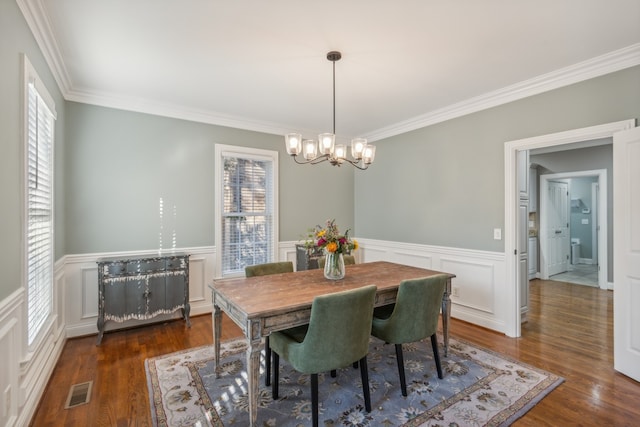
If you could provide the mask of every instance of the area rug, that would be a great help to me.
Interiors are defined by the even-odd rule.
[[[560,377],[458,339],[451,338],[449,356],[441,358],[445,379],[438,380],[430,340],[403,345],[408,396],[401,396],[394,346],[371,337],[368,362],[372,409],[369,414],[365,411],[359,370],[350,366],[340,370],[336,378],[330,377],[329,373],[319,375],[320,424],[326,426],[345,426],[354,427],[377,426],[391,427],[444,426],[507,426],[523,415],[563,381]],[[217,379],[214,370],[214,347],[209,345],[145,360],[152,416],[154,426],[212,426],[217,427],[248,426],[249,422],[245,352],[247,346],[245,340],[235,340],[221,345],[221,375]],[[258,427],[297,427],[311,424],[311,408],[309,376],[297,373],[281,358],[279,400],[273,401],[270,388],[264,386],[264,356],[261,369],[258,417]]]

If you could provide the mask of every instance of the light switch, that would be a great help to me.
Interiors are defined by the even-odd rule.
[[[584,225],[588,225],[589,223],[589,219],[587,218],[583,218],[581,223]]]
[[[493,232],[494,240],[501,240],[501,229],[499,228],[495,228]]]

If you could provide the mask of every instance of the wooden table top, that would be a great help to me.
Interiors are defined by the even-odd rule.
[[[334,281],[324,278],[323,271],[319,269],[262,276],[222,279],[214,280],[211,287],[215,295],[221,298],[243,312],[247,318],[255,318],[309,307],[316,296],[353,289],[371,284],[377,285],[379,294],[387,290],[392,291],[397,289],[401,280],[425,277],[442,273],[437,271],[393,263],[382,261],[365,263],[346,266],[346,274],[344,279]],[[456,277],[452,274],[447,275],[451,278]]]

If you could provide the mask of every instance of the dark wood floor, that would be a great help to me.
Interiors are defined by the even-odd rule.
[[[451,326],[452,335],[494,350],[564,377],[566,381],[517,422],[515,426],[640,426],[640,384],[613,371],[613,293],[590,287],[557,282],[534,280],[531,284],[531,299],[529,320],[522,328],[522,338],[515,339],[454,319]],[[192,327],[188,330],[181,320],[106,334],[100,347],[95,346],[95,336],[72,339],[68,341],[31,424],[36,427],[53,426],[151,426],[148,394],[144,366],[144,359],[167,353],[212,343],[211,316],[200,316],[192,319]],[[90,403],[68,410],[63,409],[70,385],[91,380],[95,381]],[[223,327],[223,341],[240,335],[240,330],[225,316]]]

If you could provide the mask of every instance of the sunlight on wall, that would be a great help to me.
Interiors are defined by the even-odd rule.
[[[165,209],[163,197],[159,197],[159,231],[158,236],[159,248],[158,253],[161,254],[163,249],[164,225],[164,213]],[[171,219],[172,224],[171,231],[171,245],[170,249],[174,251],[177,247],[177,234],[176,230],[177,222],[177,208],[175,204],[172,206]]]

